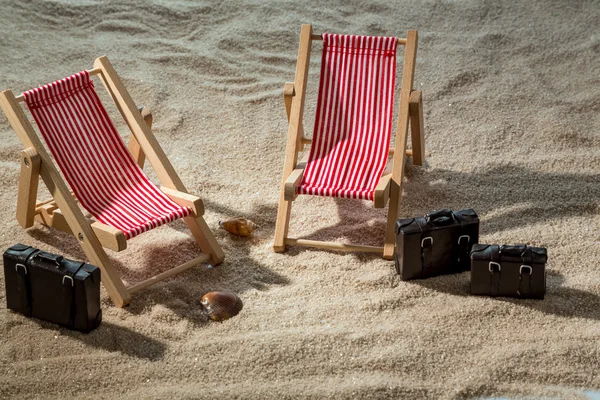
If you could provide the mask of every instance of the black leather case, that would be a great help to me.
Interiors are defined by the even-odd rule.
[[[396,269],[402,280],[407,280],[423,278],[446,274],[468,271],[470,267],[469,253],[473,244],[478,243],[479,235],[479,219],[474,210],[470,209],[455,211],[448,209],[441,209],[422,217],[399,219],[396,224],[396,244],[395,261]]]
[[[529,247],[525,245],[500,245],[478,244],[473,247],[470,255],[471,259],[471,294],[478,295],[543,299],[546,291],[546,280],[545,265],[547,261],[547,252],[546,248]]]
[[[61,256],[44,252],[26,245],[16,244],[7,250],[3,255],[7,308],[25,315],[56,323],[69,328],[85,332],[91,331],[101,323],[102,315],[100,304],[100,286],[101,274],[99,268],[88,264],[65,259]]]

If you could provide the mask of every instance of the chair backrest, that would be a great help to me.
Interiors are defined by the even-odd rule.
[[[119,135],[94,89],[94,83],[86,70],[69,77],[23,93],[26,103],[37,124],[44,139],[65,178],[83,207],[99,221],[123,231],[128,239],[152,228],[190,214],[190,210],[177,205],[153,184],[133,159]]]
[[[312,144],[309,159],[297,193],[373,200],[373,193],[387,161],[391,138],[396,70],[396,59],[397,37],[375,37],[346,35],[324,34],[319,90]]]

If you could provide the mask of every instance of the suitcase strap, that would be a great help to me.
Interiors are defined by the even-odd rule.
[[[423,228],[417,218],[417,224],[421,231],[421,276],[426,277],[429,272],[431,268],[432,262],[432,257],[433,243],[434,241],[432,236],[426,236],[427,233],[423,231]]]
[[[490,296],[497,296],[499,293],[501,274],[500,253],[500,249],[498,245],[492,245],[491,260],[489,263],[490,279]]]
[[[526,248],[526,249],[521,256],[522,258],[522,264],[519,271],[519,287],[517,291],[517,296],[527,297],[530,292],[531,279],[532,269],[532,257],[530,248]]]
[[[21,309],[26,316],[30,317],[32,313],[31,306],[31,297],[30,282],[28,277],[28,273],[26,265],[18,263],[15,266],[17,278],[19,295],[20,299],[19,300],[21,307]]]
[[[459,214],[455,216],[456,220],[460,223],[460,230],[461,234],[458,238],[458,250],[457,263],[459,266],[463,259],[470,259],[470,251],[471,237],[466,234],[462,234],[464,232],[465,224],[464,218]]]
[[[62,278],[62,282],[64,303],[65,307],[63,312],[65,317],[65,322],[68,326],[73,327],[74,323],[75,311],[76,313],[75,304],[75,286],[74,277],[77,273],[86,263],[81,263],[78,268],[71,273],[67,270]]]
[[[38,250],[34,248],[29,248],[25,253],[25,260],[21,263],[16,263],[15,267],[17,278],[21,309],[24,314],[29,317],[32,315],[31,302],[31,286],[28,273],[27,266],[29,260]]]

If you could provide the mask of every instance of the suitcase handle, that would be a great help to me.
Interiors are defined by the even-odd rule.
[[[527,249],[527,245],[505,245],[501,246],[500,251],[503,255],[506,255],[516,257],[523,257],[523,256]]]
[[[44,252],[40,252],[35,256],[45,260],[55,263],[58,266],[60,266],[63,260],[63,257],[59,255]]]
[[[426,221],[428,224],[432,224],[438,226],[442,226],[447,225],[453,222],[455,217],[451,209],[445,208],[447,209],[442,209],[434,211],[430,213],[425,216]]]

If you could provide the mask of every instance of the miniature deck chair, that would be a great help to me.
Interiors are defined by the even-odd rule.
[[[92,69],[26,92],[16,98],[9,89],[0,93],[0,105],[25,148],[22,152],[17,211],[17,220],[23,228],[31,227],[36,220],[48,226],[73,234],[78,240],[89,261],[101,268],[103,284],[114,303],[121,308],[129,304],[133,293],[182,271],[207,261],[215,265],[223,261],[223,253],[203,218],[203,204],[200,199],[189,194],[150,129],[151,114],[142,115],[107,58],[101,57],[96,60]],[[202,251],[201,256],[126,289],[117,270],[112,267],[103,247],[122,252],[127,246],[127,240],[141,233],[179,218],[183,218]],[[132,132],[128,151],[94,90],[92,75],[98,74]],[[43,137],[67,182],[63,179],[20,106],[20,101],[25,101]],[[163,185],[160,189],[149,180],[142,169],[146,157]],[[39,203],[36,198],[40,175],[54,199]],[[94,218],[84,215],[77,202]]]
[[[381,253],[385,259],[392,259],[395,239],[394,226],[398,213],[406,154],[412,155],[414,165],[422,165],[424,158],[423,116],[421,91],[412,91],[417,45],[417,31],[409,30],[406,39],[326,34],[313,36],[311,25],[302,25],[294,83],[285,83],[284,100],[289,122],[285,162],[273,249],[277,252],[285,252],[287,244],[333,250]],[[352,198],[373,201],[375,207],[382,208],[389,203],[384,247],[356,245],[288,238],[288,232],[292,200],[299,194]],[[314,40],[323,40],[320,82],[313,136],[312,140],[305,137],[302,122],[311,47]],[[397,133],[394,150],[390,148],[393,112],[396,65],[396,49],[398,44],[405,45]],[[299,164],[298,155],[306,145],[311,145],[309,154]],[[411,126],[412,150],[406,150],[409,121]]]

